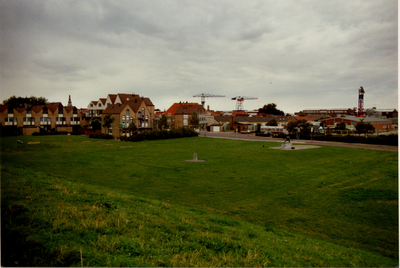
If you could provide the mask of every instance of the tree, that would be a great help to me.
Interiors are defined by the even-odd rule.
[[[356,124],[355,129],[356,127],[356,132],[360,134],[361,133],[365,133],[365,136],[368,133],[372,133],[376,130],[375,129],[370,122],[366,123],[365,124],[364,119],[361,120],[361,121]]]
[[[345,122],[338,122],[336,125],[335,129],[338,130],[346,130],[346,126],[347,126]]]
[[[271,104],[264,105],[262,109],[261,107],[259,110],[259,113],[262,113],[272,115],[284,115],[286,114],[282,111],[276,108],[278,106],[274,103],[269,103]]]
[[[301,119],[303,120],[299,120],[297,124],[297,127],[301,128],[300,129],[301,134],[306,135],[308,135],[310,131],[310,127],[313,125],[306,120],[307,119]]]
[[[112,125],[112,124],[115,120],[115,119],[112,114],[111,111],[110,113],[104,116],[103,121],[103,125],[102,125],[107,131],[105,134],[107,134],[108,131],[109,129]]]
[[[134,132],[135,134],[138,130],[137,126],[134,119],[133,120],[133,121],[129,123],[129,124],[126,130],[127,130],[127,131],[131,136]]]
[[[99,119],[95,119],[91,121],[90,124],[92,128],[92,130],[101,130],[101,121]]]
[[[304,119],[301,120],[291,121],[286,124],[285,129],[291,134],[295,129],[300,128],[300,130],[301,134],[305,135],[309,134],[310,128],[313,125],[309,123]]]
[[[47,99],[43,97],[39,97],[39,98],[34,96],[28,97],[16,97],[15,95],[13,96],[12,96],[8,99],[4,100],[2,104],[5,105],[11,105],[12,107],[19,108],[32,108],[33,106],[40,105],[46,105],[48,104],[48,100]]]
[[[278,123],[276,119],[272,119],[268,121],[266,125],[269,126],[278,126]]]
[[[168,121],[168,117],[167,116],[163,114],[158,122],[158,125],[159,129],[164,130],[164,129],[168,129],[169,127]]]
[[[297,121],[289,121],[284,128],[289,132],[290,135],[296,127],[297,129]]]
[[[193,112],[191,116],[188,119],[188,125],[193,129],[199,127],[199,121],[201,120],[199,120],[197,112]]]

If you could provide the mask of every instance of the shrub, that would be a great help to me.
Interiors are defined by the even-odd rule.
[[[135,134],[128,137],[125,136],[120,138],[123,141],[133,141],[154,140],[158,140],[165,139],[178,138],[189,137],[198,136],[197,132],[188,128],[178,128],[180,129],[164,130],[144,131],[140,133]]]
[[[89,137],[90,138],[107,139],[113,139],[113,136],[109,134],[95,133],[92,134],[90,134]]]

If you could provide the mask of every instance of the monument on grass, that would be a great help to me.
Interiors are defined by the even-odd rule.
[[[184,161],[191,162],[203,162],[206,160],[201,160],[197,158],[197,153],[194,153],[193,155],[193,159],[187,160]]]
[[[292,149],[292,144],[290,140],[290,136],[287,136],[284,142],[281,146],[282,149]]]

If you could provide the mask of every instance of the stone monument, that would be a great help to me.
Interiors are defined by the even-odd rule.
[[[290,136],[287,136],[284,142],[281,146],[281,149],[292,149],[292,144],[290,140]]]
[[[194,153],[193,155],[193,159],[187,160],[184,161],[191,162],[204,162],[205,160],[198,159],[197,157],[197,153]]]

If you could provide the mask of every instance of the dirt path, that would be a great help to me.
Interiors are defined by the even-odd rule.
[[[338,146],[340,147],[357,148],[375,150],[394,151],[398,151],[398,146],[378,145],[368,144],[354,143],[332,142],[324,141],[296,140],[292,140],[293,143],[300,143],[314,145]],[[215,138],[234,139],[245,140],[260,141],[277,142],[282,143],[285,141],[282,139],[269,137],[265,137],[255,136],[255,134],[245,134],[229,132],[206,132],[208,133],[201,132],[199,136]]]

